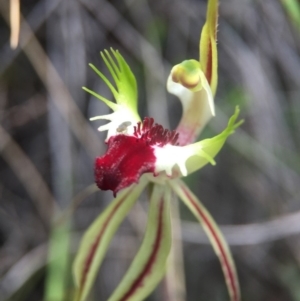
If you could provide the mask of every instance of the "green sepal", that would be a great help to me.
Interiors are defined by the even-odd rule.
[[[214,158],[222,148],[226,140],[230,135],[234,133],[235,129],[239,127],[244,121],[242,120],[236,121],[238,117],[240,112],[239,107],[236,107],[233,115],[229,120],[227,127],[219,134],[212,138],[206,139],[190,145],[186,146],[186,148],[192,148],[194,155],[189,158],[186,162],[186,166],[189,174],[201,168],[208,163],[215,164]]]
[[[210,214],[201,202],[190,190],[183,181],[177,179],[169,182],[170,185],[179,197],[191,211],[202,226],[210,241],[214,250],[220,261],[222,270],[224,275],[231,301],[240,301],[240,290],[238,278],[235,266],[230,250],[226,241],[218,226]]]
[[[95,279],[95,278],[112,238],[118,227],[134,204],[148,182],[143,176],[140,180],[139,184],[134,184],[128,188],[122,190],[114,200],[97,219],[96,219],[85,233],[82,239],[73,267],[73,274],[77,288],[76,301],[83,301],[87,296]]]
[[[127,272],[121,282],[112,295],[108,300],[109,301],[127,300],[130,301],[140,301],[147,297],[154,289],[165,273],[167,259],[171,248],[171,238],[170,211],[169,207],[171,195],[170,194],[170,188],[159,184],[155,184],[151,197],[146,232],[141,246],[137,254]]]

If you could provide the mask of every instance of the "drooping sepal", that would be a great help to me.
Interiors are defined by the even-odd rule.
[[[123,279],[108,301],[137,301],[144,300],[152,291],[154,289],[165,273],[166,264],[171,246],[171,229],[169,211],[170,197],[170,189],[167,187],[155,184],[150,201],[150,205],[145,236],[141,246],[137,254]]]
[[[101,56],[105,63],[113,79],[114,84],[99,70],[94,65],[90,64],[90,66],[108,86],[117,102],[115,103],[93,91],[84,87],[83,89],[99,99],[109,106],[114,112],[108,115],[103,115],[91,118],[91,120],[103,119],[111,121],[107,124],[99,127],[99,131],[103,131],[108,130],[107,141],[112,135],[116,134],[116,130],[121,125],[125,123],[129,125],[125,128],[131,133],[133,129],[131,124],[134,124],[140,120],[137,110],[137,85],[135,77],[122,55],[118,51],[111,49],[111,53],[108,51],[101,52]]]
[[[85,233],[81,242],[73,267],[73,273],[77,289],[75,301],[84,301],[90,290],[105,254],[112,238],[118,227],[125,217],[143,190],[147,183],[147,179],[141,179],[138,185],[133,185],[122,191],[117,197],[93,223]]]
[[[181,180],[177,179],[169,182],[171,186],[176,193],[179,197],[187,206],[198,220],[202,226],[208,237],[212,245],[214,250],[220,261],[221,265],[225,278],[231,301],[240,301],[240,291],[238,278],[236,270],[232,256],[228,246],[225,240],[216,223],[210,214],[200,201]]]

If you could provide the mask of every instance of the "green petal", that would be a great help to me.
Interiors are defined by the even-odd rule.
[[[150,206],[146,231],[142,244],[128,271],[115,291],[109,299],[109,301],[127,300],[134,301],[142,300],[148,296],[156,286],[165,273],[166,263],[170,251],[171,243],[171,232],[169,211],[170,195],[170,191],[169,187],[155,184],[150,202]]]
[[[135,184],[119,193],[119,194],[116,198],[106,209],[93,223],[85,233],[80,245],[80,247],[74,262],[73,271],[75,281],[77,288],[76,301],[83,301],[87,296],[95,279],[96,275],[112,238],[118,227],[125,217],[137,199],[148,182],[145,178],[141,178],[138,185]]]
[[[212,245],[214,250],[220,261],[221,265],[225,278],[231,301],[240,301],[240,291],[238,279],[233,259],[231,253],[227,244],[215,221],[200,201],[189,189],[181,180],[177,179],[177,180],[170,181],[170,185],[180,198],[187,206],[198,220],[201,224],[209,239]]]
[[[212,138],[206,139],[191,145],[186,146],[187,149],[190,148],[193,150],[194,155],[189,158],[186,163],[186,166],[189,174],[201,168],[208,163],[216,164],[213,159],[216,156],[223,146],[226,140],[230,135],[234,133],[235,129],[240,126],[243,122],[243,120],[236,122],[240,111],[238,107],[236,107],[234,114],[229,120],[228,124],[225,130],[218,135]]]

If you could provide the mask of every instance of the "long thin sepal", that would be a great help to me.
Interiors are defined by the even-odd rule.
[[[129,269],[119,285],[108,301],[138,301],[142,300],[148,296],[156,286],[165,273],[166,263],[168,255],[170,251],[171,243],[171,234],[169,210],[170,196],[170,188],[156,184],[155,184],[150,201],[150,206],[145,236],[141,246]]]
[[[217,49],[217,36],[218,14],[218,0],[209,0],[208,5],[206,18],[206,22],[202,30],[200,41],[200,60],[202,69],[205,75],[213,93],[214,96],[216,92],[218,78],[217,73],[218,60]]]
[[[168,176],[172,176],[172,171],[174,167],[178,169],[183,177],[201,168],[208,163],[215,165],[216,163],[214,158],[222,148],[227,138],[234,133],[235,129],[242,124],[243,120],[237,121],[239,113],[239,108],[237,107],[234,113],[229,120],[227,127],[219,134],[212,138],[207,139],[188,145],[184,146],[168,145],[163,148],[156,148],[155,151],[156,160],[155,167],[155,172],[158,173],[164,170]]]
[[[216,223],[210,214],[200,201],[181,180],[177,179],[179,180],[170,181],[170,185],[180,198],[187,206],[199,221],[203,227],[209,239],[212,244],[214,250],[220,261],[221,265],[225,278],[231,301],[240,301],[240,291],[237,273],[231,253],[227,244],[225,240]]]
[[[77,288],[76,301],[83,301],[87,297],[108,247],[113,236],[118,227],[125,217],[143,190],[147,183],[147,180],[141,178],[140,183],[123,190],[98,218],[97,218],[86,232],[81,242],[79,250],[75,259],[73,269],[74,277]]]
[[[240,112],[239,107],[236,107],[234,114],[230,118],[228,122],[227,127],[219,134],[211,138],[205,139],[190,145],[186,146],[187,150],[189,148],[193,149],[196,155],[190,157],[186,164],[187,169],[189,174],[201,168],[209,162],[214,164],[213,159],[218,153],[222,148],[225,142],[230,135],[234,133],[234,131],[245,121],[241,120],[237,120]]]

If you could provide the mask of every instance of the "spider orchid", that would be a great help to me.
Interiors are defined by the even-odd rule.
[[[220,261],[231,300],[240,301],[239,285],[234,263],[227,244],[212,217],[201,203],[180,178],[185,176],[201,168],[208,163],[215,164],[214,158],[227,139],[242,122],[236,122],[239,112],[237,107],[225,130],[213,138],[195,142],[194,141],[210,118],[215,115],[214,99],[217,83],[217,59],[216,32],[218,13],[218,0],[209,0],[206,20],[200,39],[200,55],[201,61],[187,60],[173,67],[167,82],[167,90],[181,100],[183,107],[183,115],[176,130],[170,131],[155,123],[153,118],[146,117],[141,121],[137,109],[137,86],[135,78],[126,62],[119,52],[112,49],[110,52],[105,50],[101,55],[115,83],[115,87],[93,64],[91,67],[109,87],[117,102],[113,102],[84,87],[88,92],[104,102],[113,110],[112,114],[92,118],[91,120],[104,119],[110,122],[99,127],[99,131],[107,131],[107,152],[95,160],[95,181],[101,190],[112,190],[115,198],[92,224],[83,237],[74,265],[74,275],[77,288],[77,301],[83,301],[87,296],[106,252],[116,230],[148,184],[154,184],[151,193],[148,218],[144,239],[136,256],[120,284],[112,294],[108,301],[142,300],[150,294],[162,278],[165,272],[167,259],[171,246],[170,204],[173,191],[187,206],[199,221],[207,234]]]

